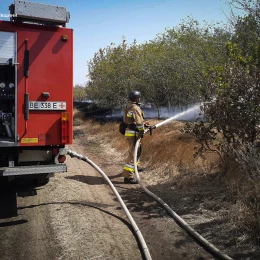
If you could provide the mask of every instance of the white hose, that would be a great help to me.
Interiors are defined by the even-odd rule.
[[[134,165],[136,177],[139,184],[143,190],[161,204],[176,221],[177,222],[190,234],[195,238],[214,255],[218,257],[220,259],[228,260],[232,260],[233,259],[224,254],[218,249],[213,245],[205,239],[193,229],[179,216],[160,198],[146,188],[142,183],[138,172],[137,163],[137,155],[138,149],[141,139],[139,138],[136,143],[134,153]],[[154,128],[157,128],[171,121],[184,114],[193,110],[195,108],[192,108],[188,110],[173,117],[163,121],[155,125]],[[145,130],[145,133],[149,131],[150,130]]]
[[[75,157],[88,163],[96,169],[108,183],[112,190],[116,196],[123,209],[127,216],[139,240],[144,253],[145,257],[147,260],[151,260],[152,259],[145,241],[142,235],[142,234],[127,208],[119,194],[110,180],[102,170],[93,162],[86,157],[75,152],[70,150],[67,151],[67,152],[72,158]]]

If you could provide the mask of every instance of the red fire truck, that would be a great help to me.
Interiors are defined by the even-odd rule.
[[[19,183],[28,184],[32,187],[45,185],[53,174],[68,171],[65,163],[66,155],[66,145],[72,144],[73,140],[73,30],[65,27],[70,18],[70,13],[63,7],[15,0],[9,8],[8,20],[0,20],[0,186],[0,190],[9,187],[19,187]]]

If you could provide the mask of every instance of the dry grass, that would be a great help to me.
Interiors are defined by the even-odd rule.
[[[185,174],[212,174],[218,172],[218,156],[214,153],[207,153],[204,159],[198,157],[194,158],[194,147],[199,145],[193,138],[180,132],[180,130],[185,124],[181,122],[173,122],[160,128],[154,130],[151,137],[148,132],[141,141],[143,149],[141,160],[143,166],[148,167],[151,171],[155,171],[159,174],[159,178],[164,176],[178,176],[180,173]],[[119,124],[118,122],[103,123],[90,119],[86,120],[82,119],[82,115],[79,113],[75,113],[75,119],[78,120],[84,129],[86,146],[91,142],[98,143],[99,151],[103,150],[114,155],[114,159],[124,160],[126,153],[125,144],[126,146],[126,139],[118,132]],[[155,120],[150,122],[155,125],[159,120]]]
[[[260,167],[259,152],[256,148],[252,149],[245,152],[240,151],[235,153],[232,159],[229,158],[228,170],[225,176],[226,182],[229,188],[231,196],[232,204],[230,208],[230,217],[237,226],[242,227],[256,234],[257,238],[260,239],[260,204],[259,206],[260,198]]]
[[[80,126],[82,132],[84,132],[84,138],[82,138],[84,144],[87,150],[90,150],[95,153],[99,153],[104,152],[107,156],[106,158],[112,163],[118,162],[123,160],[126,155],[125,146],[126,141],[124,137],[119,135],[117,130],[119,126],[119,123],[101,123],[91,119],[86,120],[81,118],[81,114],[77,119],[77,126]]]
[[[144,138],[143,143],[145,150],[150,152],[143,154],[143,160],[151,162],[156,167],[160,166],[165,164],[166,168],[170,165],[174,167],[175,171],[177,170],[183,173],[206,173],[206,174],[215,172],[217,169],[216,167],[218,163],[218,156],[213,153],[208,153],[205,155],[205,159],[199,158],[201,157],[194,158],[194,147],[199,146],[199,144],[190,136],[186,134],[182,134],[180,130],[185,124],[181,122],[172,122],[165,126],[154,131],[152,136],[148,136]]]
[[[84,113],[76,109],[74,109],[73,112],[73,118],[75,127],[77,125],[83,124],[82,123],[84,120],[85,122],[85,117]]]
[[[196,181],[196,176],[211,174],[216,174],[218,171],[218,156],[213,153],[207,153],[204,159],[198,157],[194,158],[194,147],[199,145],[193,138],[180,132],[180,130],[185,124],[181,122],[172,122],[160,128],[153,130],[152,137],[148,132],[142,140],[142,144],[143,150],[141,158],[141,165],[145,167],[149,172],[146,176],[149,185],[160,183],[164,183],[173,178],[177,179],[179,184],[190,186]],[[119,162],[123,163],[126,156],[126,139],[118,132],[119,124],[118,122],[103,123],[88,119],[89,120],[82,121],[85,135],[85,145],[95,152],[99,153],[104,150],[113,163]],[[153,120],[150,124],[156,124],[159,120]],[[193,178],[189,178],[191,174]]]

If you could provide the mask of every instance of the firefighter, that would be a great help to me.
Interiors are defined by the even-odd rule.
[[[129,102],[127,106],[124,110],[124,115],[123,119],[127,126],[125,132],[125,136],[127,140],[128,146],[128,155],[127,162],[124,166],[123,173],[124,183],[129,184],[136,184],[138,183],[134,176],[134,156],[135,144],[139,137],[143,138],[145,128],[150,126],[149,122],[144,122],[144,114],[140,107],[140,101],[141,93],[136,90],[131,91],[128,98]],[[138,149],[137,158],[137,162],[138,168],[141,172],[139,159],[141,154],[141,142]]]

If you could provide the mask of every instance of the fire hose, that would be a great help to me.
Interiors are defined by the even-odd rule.
[[[232,258],[223,253],[208,241],[204,238],[192,228],[178,215],[160,198],[146,188],[142,183],[138,172],[137,163],[137,157],[138,149],[140,144],[141,138],[138,138],[138,139],[135,146],[134,155],[134,164],[135,172],[138,183],[143,190],[149,195],[162,205],[178,224],[189,234],[194,238],[211,254],[219,259],[228,260],[232,260]],[[146,129],[144,133],[145,135],[149,130],[151,135],[152,135],[152,130],[157,128],[177,118],[177,116],[174,117],[170,118],[159,123]],[[180,116],[181,114],[177,115]]]
[[[144,253],[144,255],[147,260],[151,260],[152,259],[148,248],[142,234],[134,220],[130,213],[119,194],[110,180],[106,175],[95,163],[90,160],[85,156],[79,154],[73,151],[69,150],[67,152],[68,156],[69,154],[72,158],[75,157],[86,162],[96,169],[102,176],[107,182],[116,196],[123,209],[127,216],[139,240]]]

